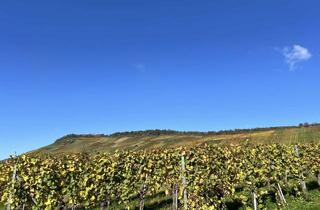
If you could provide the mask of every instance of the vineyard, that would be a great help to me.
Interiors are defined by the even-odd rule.
[[[112,203],[118,203],[128,207],[132,200],[138,199],[140,203],[139,208],[143,210],[146,197],[155,196],[161,193],[171,197],[171,203],[172,209],[227,209],[227,203],[232,202],[237,203],[244,208],[257,209],[265,209],[267,200],[273,198],[280,209],[288,204],[284,195],[288,194],[298,197],[304,197],[307,193],[306,178],[314,176],[320,187],[320,144],[284,145],[280,144],[258,145],[244,144],[246,145],[226,146],[203,145],[191,148],[161,149],[138,151],[139,152],[117,151],[111,155],[107,153],[94,155],[82,154],[58,156],[31,155],[12,158],[0,164],[0,194],[1,202],[6,204],[8,209],[108,209]]]

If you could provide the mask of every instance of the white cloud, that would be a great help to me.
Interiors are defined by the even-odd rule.
[[[297,63],[309,60],[312,56],[308,49],[300,45],[292,45],[294,46],[290,48],[288,47],[283,48],[282,53],[285,58],[285,62],[289,65],[290,70],[294,70]]]

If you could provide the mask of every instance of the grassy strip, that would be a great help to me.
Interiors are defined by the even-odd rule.
[[[154,209],[163,210],[172,209],[172,201],[171,196],[167,196],[163,193],[160,193],[154,196],[150,196],[146,197],[145,202],[145,208],[143,209],[149,210]],[[112,203],[111,202],[110,209],[115,210],[123,209],[127,209],[126,205],[122,204]],[[133,199],[129,204],[130,209],[139,209],[139,205],[140,201],[139,199]]]
[[[302,198],[295,198],[289,197],[287,198],[288,206],[286,209],[287,210],[319,210],[320,208],[320,191],[319,189],[315,189],[308,192],[307,200]]]
[[[289,196],[285,196],[288,204],[289,205],[283,208],[285,210],[320,210],[320,188],[317,189],[309,190],[307,194],[307,198]],[[170,196],[165,196],[162,194],[158,194],[157,196],[151,197],[146,198],[145,205],[145,209],[170,210],[172,209],[172,201]],[[139,209],[139,200],[137,199],[130,202],[130,209]],[[230,203],[229,208],[227,209],[238,210],[242,210],[246,209],[242,206]],[[277,204],[270,200],[267,204],[267,209],[277,209]],[[125,205],[117,204],[112,204],[110,209],[126,209]]]
[[[286,210],[319,210],[320,208],[320,190],[318,189],[308,190],[307,200],[301,197],[296,197],[286,196],[286,199],[288,203],[288,206],[283,209]],[[162,194],[158,194],[157,196],[151,197],[146,198],[145,207],[145,209],[149,210],[153,209],[162,210],[168,210],[172,209],[171,205],[171,197],[165,196]],[[110,209],[126,209],[125,205],[121,204],[117,204],[115,203],[110,206]],[[131,202],[130,203],[130,209],[137,209],[139,206],[139,201],[138,199]],[[277,209],[276,203],[270,202],[267,204],[268,209]],[[0,204],[0,210],[5,210],[5,206],[2,204]],[[238,209],[239,210],[243,209],[243,207],[238,207],[240,208],[235,208],[234,210]]]

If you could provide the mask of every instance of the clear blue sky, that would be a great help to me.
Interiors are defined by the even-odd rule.
[[[153,129],[200,130],[213,130],[298,124],[300,122],[319,122],[320,59],[320,2],[316,0],[303,1],[293,0],[272,0],[252,1],[226,0],[222,1],[168,0],[155,1],[149,0],[54,1],[23,1],[12,0],[0,2],[0,160],[15,152],[20,153],[43,146],[68,133],[110,133],[118,131]]]

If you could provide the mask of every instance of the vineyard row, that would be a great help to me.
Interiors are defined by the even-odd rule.
[[[162,149],[136,152],[124,151],[118,151],[113,154],[102,154],[90,155],[86,154],[51,156],[46,155],[30,156],[25,155],[12,158],[0,164],[0,194],[1,202],[5,203],[8,209],[56,209],[97,208],[104,209],[109,207],[110,203],[121,203],[128,206],[133,199],[140,199],[140,209],[143,209],[146,196],[152,196],[162,192],[172,196],[172,209],[225,209],[227,200],[236,200],[244,205],[254,209],[265,208],[266,196],[274,195],[279,206],[286,205],[285,192],[298,196],[305,194],[307,190],[305,181],[308,176],[316,176],[320,186],[320,144],[286,145],[274,144],[270,145],[251,145],[223,146],[205,145],[192,148]]]

